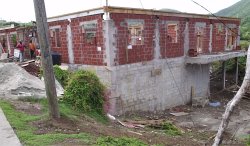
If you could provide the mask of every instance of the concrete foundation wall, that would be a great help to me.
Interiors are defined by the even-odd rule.
[[[160,111],[176,106],[185,104],[191,101],[191,87],[193,86],[195,92],[195,96],[202,97],[208,97],[209,93],[209,65],[185,65],[184,61],[185,61],[184,57],[178,57],[180,58],[169,59],[165,59],[157,60],[141,63],[137,63],[133,64],[116,66],[112,67],[106,67],[86,65],[69,65],[70,70],[74,70],[81,69],[89,70],[95,72],[101,80],[111,92],[109,100],[109,113],[116,115],[121,114],[126,112],[145,111],[151,111],[155,112]]]
[[[155,112],[160,111],[176,106],[188,103],[191,99],[191,88],[193,85],[195,92],[195,96],[207,97],[209,92],[209,65],[203,65],[199,66],[195,65],[192,65],[185,67],[184,61],[184,57],[180,57],[180,58],[161,60],[152,61],[144,63],[139,63],[127,65],[123,65],[112,69],[112,80],[115,82],[112,82],[112,92],[110,100],[111,105],[109,111],[113,114],[121,114],[130,111],[130,112],[137,111],[153,111]]]

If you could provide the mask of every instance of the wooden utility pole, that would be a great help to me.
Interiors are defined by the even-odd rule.
[[[44,0],[33,0],[36,16],[37,28],[39,43],[41,51],[42,66],[44,78],[46,93],[49,105],[49,110],[51,119],[56,119],[60,118],[60,116],[56,92],[55,79],[53,69],[52,59],[51,54],[51,50],[49,42],[48,27],[46,12]]]

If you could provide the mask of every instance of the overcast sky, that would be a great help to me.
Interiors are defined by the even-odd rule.
[[[190,0],[141,0],[142,4],[141,5],[140,0],[109,0],[109,5],[113,6],[128,7],[132,7],[150,9],[157,9],[166,8],[178,10],[182,12],[196,13],[205,14],[209,13],[199,6],[194,3]],[[30,22],[31,20],[35,20],[34,8],[33,4],[33,0],[0,0],[1,4],[0,11],[0,19],[9,21]],[[47,15],[48,17],[84,10],[95,8],[105,5],[105,0],[45,0]],[[241,0],[194,0],[199,3],[205,7],[212,12],[215,13],[220,10],[232,5]]]

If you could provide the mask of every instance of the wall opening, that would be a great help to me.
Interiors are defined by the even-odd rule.
[[[178,25],[175,23],[171,23],[173,24],[167,24],[167,32],[168,36],[167,34],[167,39],[169,43],[177,43],[178,41],[178,36],[177,38],[178,34]]]
[[[198,27],[200,26],[196,27],[196,44],[197,52],[199,53],[203,53],[203,46],[204,32],[204,28],[202,27]]]
[[[7,47],[6,40],[6,36],[4,35],[0,35],[0,43],[1,43],[3,48],[6,48]]]
[[[236,33],[237,35],[236,30],[236,28],[229,28],[227,34],[227,45],[226,50],[230,50],[234,49],[234,48],[236,45],[235,46],[237,37]]]
[[[129,35],[128,36],[129,38],[128,39],[129,45],[142,45],[144,44],[143,37],[143,23],[139,22],[135,23],[129,23],[128,26]]]
[[[51,30],[50,31],[51,38],[53,38],[53,43],[54,41],[53,45],[56,47],[61,47],[61,41],[60,32],[60,28],[56,28]]]
[[[90,21],[86,22],[83,22],[81,25],[80,23],[82,31],[84,40],[86,44],[97,46],[96,38],[97,26],[97,21]]]

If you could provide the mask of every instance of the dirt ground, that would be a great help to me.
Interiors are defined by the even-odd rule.
[[[181,106],[170,109],[160,113],[151,113],[139,112],[135,114],[127,114],[117,118],[123,121],[132,124],[137,122],[146,121],[172,121],[182,132],[182,136],[167,136],[162,130],[151,128],[127,128],[116,122],[111,122],[107,125],[98,123],[92,119],[83,116],[79,121],[72,121],[64,117],[60,120],[56,122],[54,121],[40,121],[29,123],[39,129],[34,134],[57,133],[55,132],[70,134],[84,132],[96,137],[102,136],[123,137],[129,137],[141,139],[149,144],[160,144],[172,146],[174,145],[185,146],[198,146],[211,145],[214,135],[219,124],[226,104],[231,98],[234,95],[226,90],[215,95],[209,100],[222,102],[220,107],[212,107],[208,105],[203,108],[188,106]],[[246,115],[241,115],[241,111],[248,111],[250,104],[250,100],[244,99],[236,109],[231,119],[233,120],[230,125],[223,139],[223,144],[226,145],[242,146],[245,144],[239,140],[236,140],[236,134],[241,127],[237,125],[245,125],[242,123],[249,123],[250,118],[246,120]],[[42,114],[42,109],[40,104],[20,101],[13,101],[12,103],[17,110],[33,115],[37,115]],[[57,145],[79,145],[79,141],[74,139],[67,139],[59,144]],[[184,112],[189,114],[187,115],[177,117],[169,114],[173,112]],[[240,116],[244,116],[245,118],[241,119]]]
[[[152,124],[159,122],[170,121],[180,129],[183,133],[179,136],[168,136],[160,129],[146,127],[142,128],[129,128],[124,126],[117,122],[111,122],[107,125],[99,123],[90,118],[84,116],[78,121],[73,121],[63,117],[58,121],[37,121],[30,124],[38,129],[34,134],[57,133],[73,134],[83,132],[88,133],[96,138],[101,136],[126,137],[137,138],[151,145],[154,144],[161,144],[167,146],[208,146],[212,144],[215,135],[225,109],[225,107],[228,102],[234,95],[236,93],[233,89],[220,91],[221,82],[218,78],[211,81],[211,92],[212,90],[210,102],[215,101],[221,104],[217,107],[207,105],[203,108],[199,107],[193,107],[189,105],[180,106],[164,111],[160,113],[138,112],[131,114],[125,114],[117,118],[130,125],[137,125],[134,123],[147,122],[156,122]],[[243,141],[245,137],[249,136],[250,130],[250,99],[243,99],[236,108],[232,116],[231,117],[229,127],[226,132],[223,139],[223,145],[230,146],[230,145],[237,146],[241,146],[245,145]],[[33,115],[37,115],[42,114],[42,106],[37,103],[32,103],[21,101],[12,101],[12,103],[18,111]],[[80,145],[79,140],[73,139],[67,139],[55,145]],[[183,112],[188,114],[187,115],[181,116],[174,116],[169,113]],[[231,79],[228,79],[228,86],[233,83]]]

